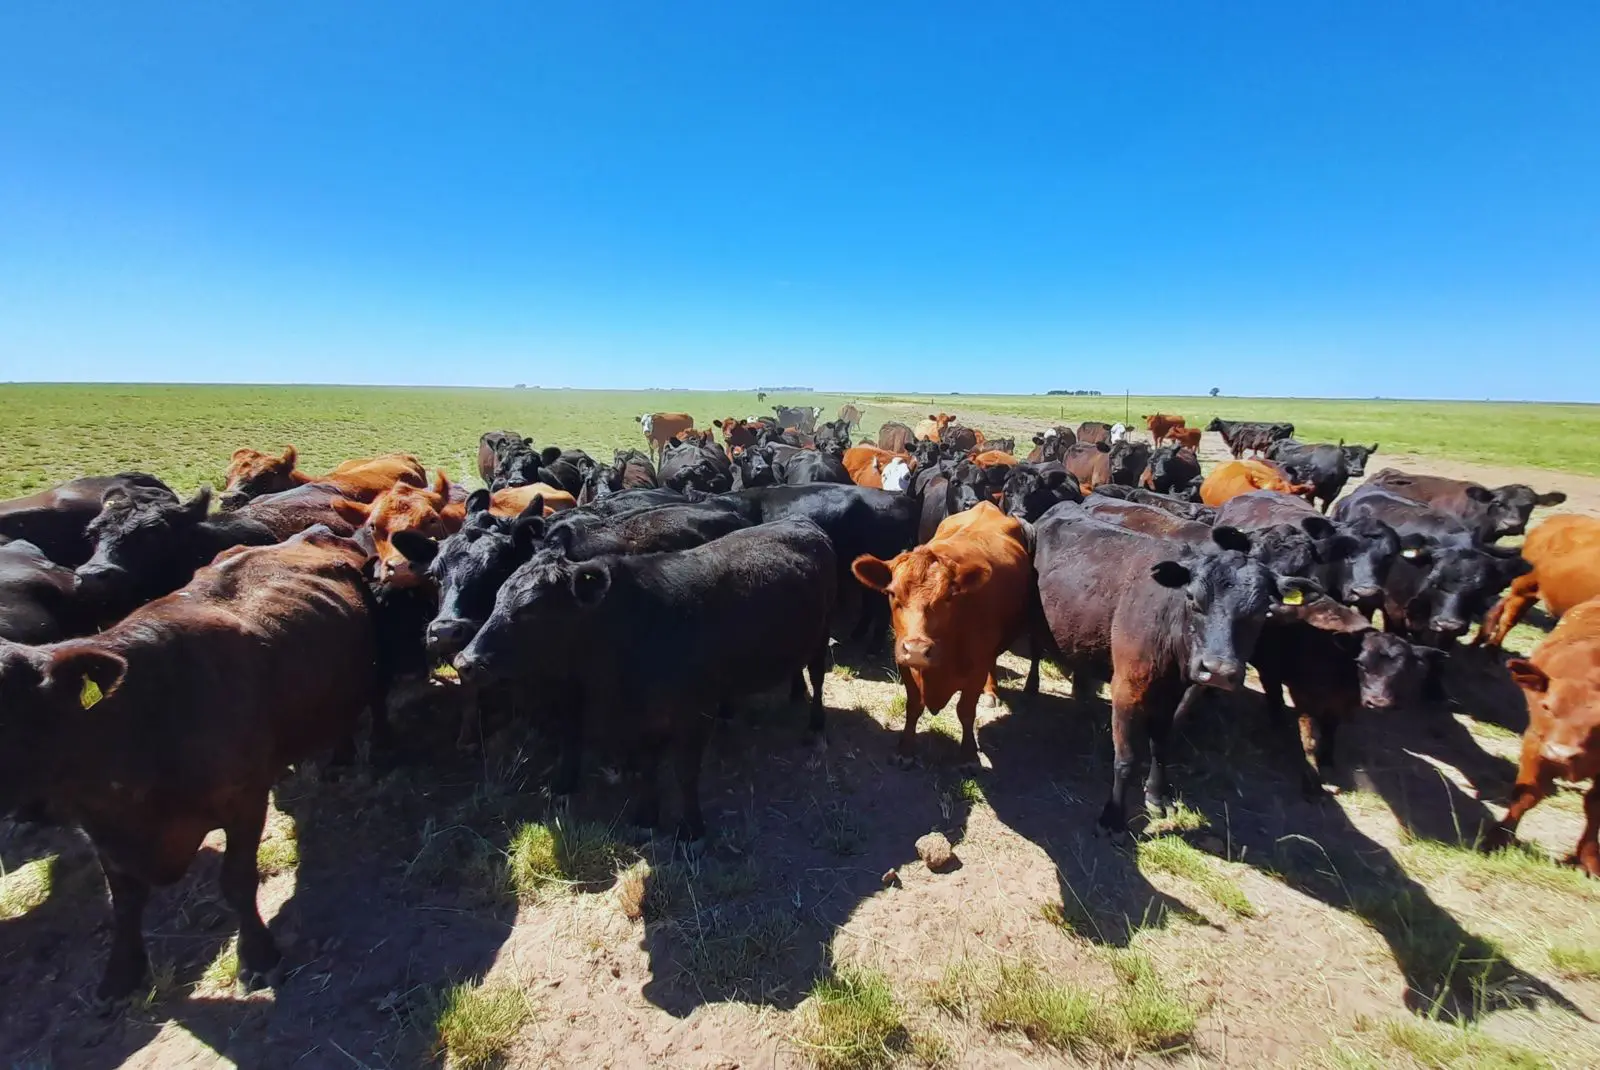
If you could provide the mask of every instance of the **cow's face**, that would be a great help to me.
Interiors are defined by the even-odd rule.
[[[748,488],[775,484],[777,480],[777,472],[774,463],[775,450],[770,446],[746,448],[739,453],[736,461],[744,488]]]
[[[165,489],[114,487],[105,494],[100,514],[87,526],[86,535],[95,544],[91,558],[76,570],[77,594],[102,615],[118,616],[147,599],[181,586],[194,564],[190,548],[195,528],[206,519],[211,496],[210,488],[202,488],[188,503],[181,503]]]
[[[41,799],[49,788],[54,762],[61,749],[84,745],[74,734],[86,730],[81,718],[82,712],[113,696],[124,680],[129,665],[120,655],[89,646],[90,640],[81,640],[61,649],[30,647],[0,639],[0,817]]]
[[[867,554],[857,558],[851,568],[859,582],[888,596],[896,639],[895,654],[897,664],[910,669],[926,670],[940,667],[951,639],[962,625],[958,618],[962,597],[986,581],[991,571],[987,563],[947,558],[924,546],[901,554],[886,562]]]
[[[471,510],[460,531],[436,543],[412,531],[397,533],[392,542],[409,560],[413,569],[424,570],[439,592],[437,612],[425,631],[427,653],[437,661],[447,661],[464,648],[491,614],[498,589],[533,552],[532,538],[516,538],[517,521],[510,518],[497,518],[488,513],[486,501],[480,508]]]
[[[1214,547],[1184,546],[1176,558],[1157,563],[1150,572],[1157,584],[1183,593],[1183,629],[1188,675],[1194,682],[1223,690],[1236,690],[1244,680],[1245,664],[1269,616],[1279,605],[1299,605],[1322,594],[1315,584],[1303,579],[1275,577],[1271,571],[1248,556],[1252,541],[1236,528],[1220,527],[1213,530]]]
[[[1510,484],[1498,488],[1492,492],[1492,499],[1489,506],[1493,525],[1493,535],[1497,538],[1525,533],[1533,509],[1537,506],[1553,506],[1565,502],[1567,496],[1559,491],[1541,495],[1530,486],[1521,484]]]
[[[1285,523],[1270,526],[1251,533],[1251,556],[1281,576],[1313,577],[1321,560],[1310,535],[1298,525]]]
[[[583,642],[583,618],[600,607],[610,589],[611,575],[604,562],[571,562],[558,550],[544,548],[518,567],[500,588],[488,619],[453,662],[464,681],[478,682],[509,677],[527,665],[526,651],[537,649],[551,663],[564,662],[569,643]]]
[[[1389,709],[1404,706],[1419,698],[1432,661],[1440,652],[1416,647],[1399,636],[1375,630],[1362,633],[1357,662],[1362,706],[1371,709]]]
[[[376,579],[401,589],[423,583],[424,575],[394,543],[394,536],[401,532],[410,532],[429,540],[440,540],[451,534],[452,527],[442,514],[448,503],[449,484],[440,471],[433,488],[422,488],[403,483],[395,484],[368,506],[344,501],[336,503],[336,509],[351,520],[362,513],[373,538],[377,560]]]
[[[1407,624],[1414,629],[1428,631],[1438,642],[1452,641],[1464,635],[1473,621],[1480,619],[1500,590],[1518,576],[1531,570],[1531,566],[1517,554],[1502,555],[1472,548],[1433,548],[1428,559],[1431,565],[1421,584],[1406,605]]]
[[[234,452],[227,470],[225,487],[220,499],[221,506],[225,509],[236,508],[254,497],[291,489],[296,485],[293,475],[297,462],[297,451],[291,444],[280,457],[248,448],[242,448]]]
[[[1385,584],[1394,563],[1405,549],[1400,538],[1390,526],[1372,517],[1360,517],[1354,521],[1336,526],[1334,536],[1322,543],[1324,557],[1333,563],[1330,580],[1338,597],[1347,604],[1371,611],[1382,607]],[[1412,545],[1412,559],[1420,552],[1420,545]]]
[[[1539,755],[1552,774],[1566,779],[1581,780],[1592,775],[1595,755],[1600,754],[1600,691],[1590,678],[1552,677],[1532,662],[1524,659],[1511,659],[1506,666],[1527,700],[1530,717],[1530,732],[1537,731],[1541,742]]]

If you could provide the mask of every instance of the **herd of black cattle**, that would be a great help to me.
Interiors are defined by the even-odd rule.
[[[256,855],[271,787],[290,765],[332,752],[334,762],[351,762],[358,716],[369,710],[374,761],[392,754],[386,700],[395,679],[452,663],[462,682],[464,738],[477,733],[477,703],[503,688],[561,696],[549,729],[558,756],[553,793],[577,790],[584,747],[622,748],[641,774],[634,820],[652,828],[660,819],[654,764],[667,757],[681,791],[677,834],[692,843],[705,833],[697,792],[703,745],[731,701],[779,686],[803,697],[810,674],[810,732],[823,733],[822,683],[834,642],[881,652],[893,613],[912,602],[948,636],[982,636],[985,659],[1011,648],[1033,659],[1058,662],[1080,696],[1111,684],[1116,773],[1101,823],[1122,829],[1140,734],[1150,742],[1146,803],[1164,805],[1167,728],[1202,691],[1238,689],[1250,663],[1279,710],[1284,687],[1316,730],[1302,769],[1308,791],[1321,791],[1338,723],[1359,708],[1392,706],[1435,686],[1437,663],[1526,564],[1495,540],[1523,532],[1534,504],[1554,501],[1525,487],[1486,488],[1386,470],[1322,514],[1298,496],[1255,490],[1212,508],[1194,502],[1195,479],[1156,476],[1170,448],[1106,466],[1105,479],[1086,481],[1063,465],[1064,427],[1036,435],[1031,460],[1010,457],[1011,442],[920,441],[852,446],[847,420],[816,427],[770,423],[737,446],[692,433],[662,444],[660,463],[641,450],[618,450],[610,464],[501,431],[483,435],[478,456],[487,491],[401,481],[351,508],[352,484],[301,477],[278,487],[231,471],[223,511],[213,511],[207,490],[185,502],[150,474],[87,477],[0,506],[0,815],[81,827],[97,850],[111,894],[116,930],[99,997],[112,1001],[132,993],[148,970],[140,924],[150,886],[178,880],[211,829],[228,833],[221,888],[240,920],[240,980],[269,984],[281,957],[256,908]],[[1027,605],[1009,617],[962,586],[1003,566],[943,524],[972,508],[1026,542]],[[934,540],[951,579],[918,592],[869,590],[851,569],[865,555],[889,562]],[[1350,454],[1332,446],[1303,448],[1350,476]],[[532,484],[541,492],[509,511],[504,494]],[[1123,442],[1092,447],[1109,461]],[[378,507],[391,494],[407,509]]]

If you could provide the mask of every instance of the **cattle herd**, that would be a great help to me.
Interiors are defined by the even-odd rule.
[[[298,470],[296,453],[235,452],[215,511],[208,488],[186,501],[148,473],[90,476],[0,506],[0,815],[78,826],[95,846],[111,895],[115,932],[98,997],[126,998],[147,973],[141,921],[150,887],[178,880],[211,829],[227,831],[221,890],[238,917],[240,978],[248,985],[273,982],[281,957],[257,910],[257,851],[272,785],[291,765],[322,756],[348,764],[364,712],[375,763],[395,759],[386,707],[396,681],[451,665],[460,679],[461,745],[479,739],[479,712],[522,694],[560,697],[547,725],[558,797],[578,790],[584,750],[615,751],[638,778],[633,821],[660,825],[659,760],[673,764],[675,834],[691,850],[706,833],[697,790],[704,743],[735,701],[777,687],[809,702],[809,735],[824,735],[822,684],[835,644],[870,653],[891,639],[907,707],[897,757],[914,764],[918,716],[956,699],[963,761],[978,760],[977,706],[996,701],[995,660],[1009,650],[1032,661],[1023,696],[1037,692],[1041,658],[1057,663],[1084,701],[1108,684],[1116,761],[1100,825],[1125,830],[1141,752],[1148,749],[1144,806],[1167,805],[1166,751],[1173,722],[1205,695],[1238,690],[1254,665],[1305,791],[1322,796],[1338,727],[1355,712],[1439,697],[1440,666],[1475,622],[1490,647],[1540,598],[1561,623],[1533,657],[1506,663],[1529,700],[1530,720],[1512,809],[1490,839],[1503,843],[1556,777],[1585,779],[1600,771],[1600,556],[1600,520],[1560,514],[1533,528],[1519,550],[1498,545],[1564,496],[1383,470],[1341,497],[1377,447],[1296,443],[1292,424],[1210,422],[1235,457],[1201,473],[1199,431],[1169,413],[1144,417],[1151,443],[1121,424],[1054,426],[1034,435],[1028,454],[942,413],[857,441],[858,410],[850,405],[825,424],[818,409],[775,408],[775,417],[719,420],[700,430],[686,413],[640,416],[645,449],[618,449],[609,462],[501,430],[482,435],[477,462],[485,488],[468,492],[404,454],[352,460],[320,476]],[[1600,877],[1600,789],[1591,789],[1576,861]]]

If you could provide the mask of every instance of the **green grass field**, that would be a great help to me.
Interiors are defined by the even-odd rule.
[[[598,454],[642,441],[634,417],[646,411],[687,411],[702,425],[712,419],[766,412],[773,402],[822,405],[830,416],[846,400],[862,404],[868,434],[889,418],[908,420],[937,409],[952,412],[983,428],[995,421],[1031,427],[1057,422],[1123,418],[1125,399],[1113,397],[842,395],[786,394],[758,402],[753,392],[507,390],[405,387],[334,387],[40,384],[0,386],[0,498],[26,493],[78,475],[136,469],[153,472],[185,491],[220,480],[230,453],[240,445],[272,450],[295,443],[307,471],[321,471],[349,457],[401,449],[470,483],[479,433],[505,427],[533,436],[538,443],[582,447]],[[1600,474],[1600,454],[1592,445],[1600,431],[1600,406],[1434,402],[1136,397],[1125,403],[1134,416],[1160,408],[1203,424],[1213,416],[1292,420],[1307,440],[1381,442],[1385,451]]]

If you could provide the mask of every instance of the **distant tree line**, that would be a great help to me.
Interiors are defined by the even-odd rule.
[[[1102,392],[1098,390],[1073,390],[1058,389],[1047,391],[1047,396],[1101,396]]]
[[[755,388],[757,392],[776,393],[782,392],[789,393],[811,393],[815,391],[812,386],[759,386]]]

